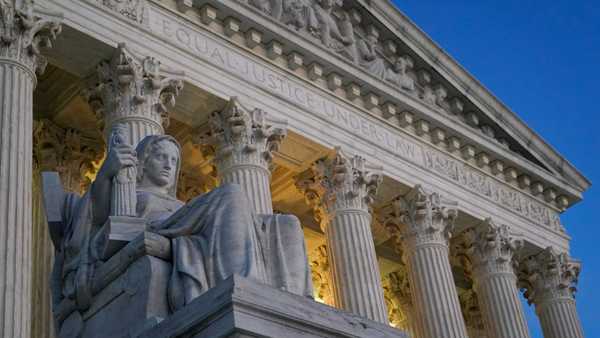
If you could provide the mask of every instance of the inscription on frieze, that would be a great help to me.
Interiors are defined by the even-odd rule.
[[[421,146],[413,143],[404,137],[389,131],[370,121],[364,116],[359,115],[335,103],[303,85],[291,80],[287,77],[220,44],[204,35],[157,13],[153,16],[151,28],[154,32],[167,38],[177,45],[220,68],[234,73],[245,80],[264,89],[284,99],[311,111],[323,118],[355,134],[359,135],[381,147],[381,146],[402,157],[420,163],[422,159],[422,151]]]
[[[516,190],[504,186],[490,177],[460,161],[435,150],[426,149],[423,151],[424,157],[424,164],[426,168],[452,180],[461,186],[486,197],[491,200],[539,223],[558,231],[563,231],[558,214],[535,200]]]
[[[236,75],[246,82],[261,88],[272,94],[298,106],[354,135],[361,137],[363,141],[385,149],[398,156],[422,168],[447,178],[462,187],[483,196],[488,199],[553,230],[562,230],[558,213],[515,189],[508,187],[461,161],[401,134],[396,130],[371,121],[368,115],[353,111],[322,95],[318,89],[313,89],[287,75],[282,71],[277,71],[241,53],[210,36],[201,30],[179,21],[152,7],[150,13],[150,29],[155,34],[197,57],[223,70]]]

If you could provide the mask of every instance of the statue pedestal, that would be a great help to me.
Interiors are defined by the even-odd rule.
[[[136,337],[141,332],[168,317],[169,313],[167,294],[168,282],[172,269],[170,262],[171,258],[171,249],[169,240],[153,233],[143,232],[108,260],[97,267],[91,283],[92,302],[89,308],[79,312],[75,300],[65,298],[53,311],[58,323],[60,338],[71,338],[84,337],[88,338],[125,337]]]
[[[310,299],[279,290],[238,276],[233,276],[221,284],[203,294],[183,309],[173,314],[154,327],[143,332],[138,338],[192,337],[197,338],[232,337],[241,338],[255,337],[292,338],[330,337],[377,338],[391,337],[400,338],[409,337],[406,333],[393,328],[316,302]]]

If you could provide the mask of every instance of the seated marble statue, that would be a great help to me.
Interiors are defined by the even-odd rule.
[[[154,232],[169,239],[171,243],[172,271],[169,278],[168,293],[169,307],[174,311],[184,306],[201,294],[233,274],[240,275],[300,295],[312,297],[311,275],[307,260],[302,230],[296,217],[289,215],[258,215],[254,213],[246,196],[238,185],[227,184],[195,198],[186,204],[176,199],[176,188],[180,165],[180,147],[176,140],[169,135],[145,137],[135,149],[125,144],[118,144],[111,148],[89,192],[81,197],[69,195],[65,204],[66,227],[63,231],[55,268],[55,304],[63,298],[80,299],[78,292],[82,292],[93,277],[94,268],[103,262],[95,250],[94,237],[105,228],[111,211],[111,193],[113,178],[125,168],[137,168],[137,197],[136,216],[145,219],[147,231]],[[85,302],[78,301],[78,307],[86,307]]]

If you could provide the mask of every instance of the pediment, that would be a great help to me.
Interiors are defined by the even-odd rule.
[[[293,70],[304,68],[311,79],[323,77],[331,91],[337,91],[353,102],[386,117],[408,111],[414,116],[409,121],[417,130],[423,126],[430,131],[435,130],[447,142],[452,142],[466,153],[474,152],[473,161],[478,162],[477,155],[498,165],[491,170],[506,172],[508,179],[535,195],[547,195],[541,198],[554,203],[558,196],[567,197],[558,203],[563,208],[581,198],[581,193],[589,187],[589,181],[511,111],[506,107],[404,15],[390,1],[338,0],[255,0],[245,1],[224,0],[218,2],[199,5],[201,15],[208,15],[212,6],[226,17],[223,22],[226,35],[236,35],[231,30],[238,29],[247,46],[253,47],[262,42],[274,60],[279,55],[287,59],[288,67]]]
[[[371,15],[371,19],[384,27],[388,35],[380,39],[385,49],[386,42],[398,44],[396,49],[406,52],[422,64],[413,66],[413,76],[421,79],[419,71],[425,71],[431,74],[434,85],[446,101],[439,104],[445,111],[450,112],[455,108],[458,99],[462,104],[462,122],[476,129],[486,137],[495,139],[501,145],[540,168],[545,170],[581,191],[588,189],[591,183],[573,166],[538,134],[532,130],[512,111],[482,84],[422,31],[389,0],[366,1],[362,0],[352,0],[344,7],[351,8],[358,6]]]

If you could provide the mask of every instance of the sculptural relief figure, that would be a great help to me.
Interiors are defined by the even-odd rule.
[[[103,5],[133,20],[142,22],[142,10],[143,4],[142,0],[99,0]]]
[[[373,30],[367,31],[367,33],[365,38],[357,40],[357,47],[359,58],[359,64],[367,70],[370,74],[384,80],[387,71],[385,63],[382,57],[378,53],[378,36]]]
[[[316,0],[314,3],[314,11],[319,25],[318,34],[323,44],[327,47],[332,49],[348,58],[352,61],[356,60],[355,42],[352,25],[348,17],[347,13],[343,13],[340,22],[339,27],[332,13],[334,4],[334,0]]]
[[[403,56],[396,59],[392,67],[386,70],[385,79],[390,82],[401,88],[413,92],[415,89],[415,80],[407,72],[411,71],[414,65],[413,60],[408,56]]]
[[[313,35],[317,34],[318,26],[318,22],[316,17],[310,0],[286,0],[283,5],[284,9],[282,17],[283,23],[297,30],[306,30],[309,34]]]
[[[250,4],[256,8],[260,10],[266,14],[272,16],[274,19],[279,20],[282,18],[283,10],[283,0],[250,0]]]
[[[97,250],[102,244],[100,233],[104,232],[111,212],[111,193],[113,178],[125,168],[137,167],[137,196],[136,217],[145,219],[146,229],[169,239],[171,243],[172,269],[168,285],[169,307],[174,311],[184,306],[198,296],[233,274],[240,275],[293,293],[310,297],[312,293],[311,274],[307,261],[302,230],[296,217],[289,215],[255,215],[239,185],[229,184],[221,186],[208,193],[194,198],[186,204],[176,199],[176,188],[180,165],[180,148],[176,140],[170,136],[156,136],[145,137],[135,149],[123,142],[112,146],[89,192],[80,197],[73,194],[68,195],[63,212],[67,219],[60,240],[54,240],[58,253],[54,276],[54,305],[64,298],[76,299],[80,310],[89,307],[89,301],[84,301],[95,267],[102,263],[103,259]]]

